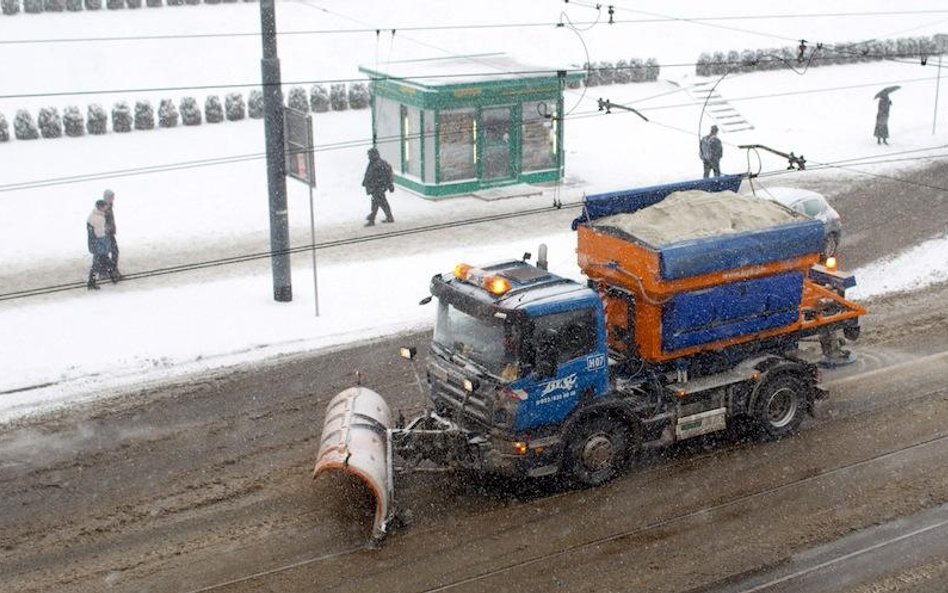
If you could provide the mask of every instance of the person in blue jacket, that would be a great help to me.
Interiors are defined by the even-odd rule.
[[[106,212],[108,205],[105,200],[97,200],[95,206],[87,220],[88,249],[93,256],[93,261],[88,275],[87,288],[91,290],[99,290],[97,279],[107,276],[113,277],[110,255],[111,241],[106,230]]]

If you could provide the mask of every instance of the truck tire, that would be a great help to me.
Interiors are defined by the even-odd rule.
[[[566,449],[564,459],[566,474],[574,481],[584,486],[596,486],[604,483],[615,477],[628,461],[630,449],[630,430],[624,423],[607,416],[597,416],[584,421],[572,430],[566,441]]]
[[[804,418],[807,408],[807,400],[805,384],[800,379],[790,374],[781,374],[766,380],[764,384],[759,387],[753,407],[752,416],[755,425],[760,435],[765,439],[774,440],[780,439],[797,432]]]

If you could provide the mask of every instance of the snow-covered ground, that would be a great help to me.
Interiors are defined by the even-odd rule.
[[[534,229],[515,239],[484,238],[482,226],[457,228],[450,248],[431,248],[418,240],[391,240],[390,259],[339,261],[319,255],[319,317],[314,317],[312,276],[307,255],[294,255],[294,302],[274,303],[269,273],[161,277],[41,297],[0,302],[0,420],[202,370],[364,340],[429,324],[431,308],[418,306],[431,274],[463,261],[489,261],[533,251],[541,240],[550,244],[553,270],[578,278],[572,233],[566,228]],[[82,281],[88,268],[83,221],[105,187],[114,189],[124,272],[144,271],[138,262],[180,252],[202,259],[264,251],[268,248],[268,219],[262,123],[248,120],[189,128],[0,144],[0,198],[6,215],[0,218],[0,293],[20,288],[27,273],[45,265],[66,265],[71,274],[59,282]],[[788,45],[795,39],[835,42],[935,33],[948,21],[941,13],[729,21],[701,24],[683,21],[609,25],[603,21],[578,35],[565,28],[403,31],[408,25],[558,22],[564,9],[573,22],[595,20],[595,10],[556,2],[479,2],[456,6],[445,16],[438,1],[366,1],[359,4],[331,2],[284,2],[277,5],[279,31],[364,28],[372,33],[283,35],[279,40],[283,77],[286,82],[358,77],[357,66],[409,58],[502,51],[536,64],[571,64],[592,61],[654,56],[663,64],[693,62],[702,51]],[[932,131],[937,70],[914,63],[876,63],[728,76],[716,88],[755,128],[725,137],[724,171],[782,171],[786,163],[774,155],[748,156],[736,145],[758,143],[805,155],[812,170],[828,163],[888,174],[921,164],[915,157],[940,154],[948,143],[948,117]],[[226,94],[226,90],[135,92],[73,96],[21,97],[64,90],[165,89],[214,84],[254,84],[259,77],[260,42],[254,37],[14,45],[17,59],[6,63],[0,109],[11,123],[15,108],[85,104],[191,95]],[[701,172],[696,150],[699,121],[706,130],[711,121],[682,89],[697,80],[691,68],[665,68],[660,82],[573,90],[566,97],[567,184],[563,201],[578,200],[582,194],[694,178]],[[237,4],[0,17],[0,36],[3,40],[258,31],[258,5]],[[356,111],[316,116],[318,186],[315,195],[317,225],[322,236],[359,236],[390,229],[360,227],[368,203],[359,186],[370,136],[370,113]],[[948,277],[948,252],[944,237],[858,271],[860,299],[891,290],[913,289]],[[487,202],[468,197],[430,202],[400,190],[391,198],[399,227],[423,221],[453,220],[549,203],[549,196]],[[877,89],[899,83],[890,118],[891,146],[877,146],[871,135]],[[288,197],[294,246],[309,242],[308,189],[290,180]],[[711,13],[710,5],[658,1],[636,4],[656,13],[691,18]],[[714,16],[761,14],[768,10],[749,0],[716,3]],[[854,12],[850,3],[795,3],[797,13]],[[636,106],[650,121],[625,112],[598,114],[598,97]],[[246,155],[240,162],[181,169],[177,164]],[[804,185],[809,172],[765,179],[764,183]],[[900,3],[901,11],[940,9],[939,2]],[[113,172],[171,164],[172,171],[126,174]],[[862,2],[859,12],[892,10],[889,2]],[[97,173],[104,178],[51,184],[46,181]],[[849,175],[852,169],[827,168],[818,175]],[[616,18],[653,18],[622,9]],[[375,39],[374,28],[398,30]],[[379,306],[380,286],[384,286],[384,315]]]

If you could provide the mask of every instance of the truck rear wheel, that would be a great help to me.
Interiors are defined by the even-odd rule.
[[[567,440],[564,463],[568,476],[584,486],[595,486],[607,482],[616,476],[628,460],[631,447],[629,428],[623,423],[608,417],[596,417],[585,421],[573,430]]]
[[[804,383],[793,375],[780,375],[767,380],[759,389],[753,410],[753,418],[761,436],[770,439],[779,439],[790,435],[798,431],[806,412],[807,406]]]

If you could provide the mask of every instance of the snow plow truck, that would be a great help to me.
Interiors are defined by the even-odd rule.
[[[394,523],[396,474],[423,469],[464,469],[516,477],[564,476],[581,485],[594,486],[614,478],[639,451],[723,430],[739,419],[765,438],[776,439],[795,433],[816,400],[822,398],[820,362],[843,362],[851,356],[840,345],[857,338],[863,307],[845,298],[845,290],[855,285],[855,279],[820,263],[823,225],[776,203],[758,199],[763,209],[739,201],[740,176],[726,176],[584,197],[582,213],[572,224],[577,234],[577,262],[587,281],[583,283],[549,272],[543,245],[534,265],[531,256],[482,266],[462,264],[431,279],[429,300],[437,302],[436,321],[426,363],[428,401],[425,412],[415,418],[397,423],[382,396],[362,385],[344,390],[329,403],[313,476],[343,473],[363,481],[375,497],[373,537],[380,540]],[[804,357],[798,346],[804,338],[820,339],[822,360]],[[720,226],[695,229],[714,218]]]

